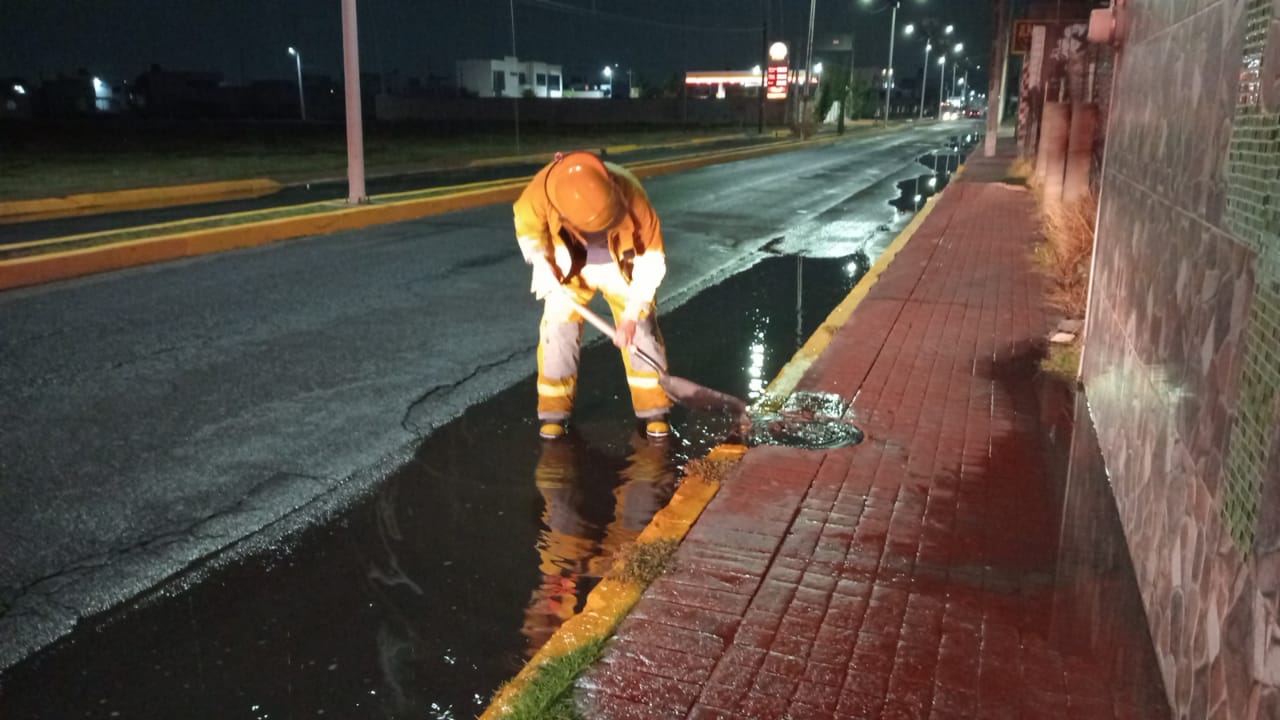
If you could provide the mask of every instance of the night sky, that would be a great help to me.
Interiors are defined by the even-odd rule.
[[[83,69],[113,84],[136,77],[155,62],[170,70],[218,71],[232,84],[256,79],[292,79],[295,67],[286,47],[296,45],[303,54],[304,72],[341,79],[340,0],[3,0],[0,27],[0,77],[15,76],[31,82]],[[748,69],[759,62],[761,0],[515,0],[517,48],[522,58],[562,64],[568,77],[594,75],[607,62],[633,68],[638,77],[660,82],[685,69]],[[452,79],[454,60],[511,54],[510,0],[358,0],[362,71],[406,78],[433,74]],[[816,34],[846,31],[855,20],[858,66],[884,65],[890,24],[885,0],[817,0]],[[957,25],[955,39],[964,42],[972,62],[987,66],[992,22],[991,0],[902,0],[898,26],[928,18]],[[773,0],[771,35],[804,43],[809,9],[809,0]],[[923,59],[923,47],[900,34],[895,64],[901,77],[916,73]]]

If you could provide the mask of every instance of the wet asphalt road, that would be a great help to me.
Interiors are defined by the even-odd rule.
[[[227,570],[233,557],[281,558],[280,552],[256,553],[354,507],[385,479],[411,466],[430,432],[532,374],[538,308],[527,293],[527,273],[511,241],[509,208],[502,205],[0,294],[0,422],[6,430],[0,438],[0,543],[7,551],[0,559],[0,668],[69,632],[78,618],[102,611],[207,559],[196,578]],[[953,126],[911,131],[657,178],[646,183],[668,237],[671,270],[660,297],[666,312],[694,311],[701,292],[777,253],[844,259],[861,252],[873,260],[907,218],[892,207],[900,183],[920,176],[916,157],[960,130]],[[502,428],[470,427],[483,446],[533,434],[532,421],[520,417],[522,402],[512,401]],[[696,335],[670,351],[677,372],[696,355]],[[462,519],[469,507],[442,505]],[[528,492],[528,471],[516,478]]]

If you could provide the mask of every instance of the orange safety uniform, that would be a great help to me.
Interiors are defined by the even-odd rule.
[[[598,290],[606,297],[616,323],[625,318],[638,322],[634,344],[665,366],[666,352],[656,320],[655,294],[667,271],[660,221],[638,179],[623,167],[582,153],[573,153],[556,160],[537,173],[514,205],[514,226],[522,256],[535,267],[531,291],[545,301],[538,353],[538,416],[545,420],[563,420],[570,415],[575,397],[583,318],[554,288],[562,285],[578,302],[586,305]],[[606,228],[592,234],[576,228],[562,216],[549,191],[549,177],[561,162],[579,162],[598,170],[601,163],[612,183],[617,214]],[[633,353],[622,351],[634,411],[639,418],[659,418],[671,408],[671,401],[658,383],[659,373]]]

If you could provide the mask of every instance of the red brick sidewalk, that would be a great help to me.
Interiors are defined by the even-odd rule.
[[[1049,492],[1027,492],[1048,484],[1031,381],[1048,321],[1040,309],[1041,285],[1029,266],[1033,203],[1027,192],[995,184],[964,182],[952,185],[797,388],[840,394],[869,439],[857,447],[826,452],[762,446],[751,450],[680,546],[674,571],[653,584],[623,624],[602,658],[578,683],[579,706],[589,718],[1043,718],[1146,717],[1087,662],[1061,655],[1044,639],[1051,609],[1056,520]]]

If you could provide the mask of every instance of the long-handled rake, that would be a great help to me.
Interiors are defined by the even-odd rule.
[[[633,346],[629,349],[659,373],[659,384],[673,400],[691,409],[731,414],[740,419],[745,418],[747,406],[744,401],[734,396],[701,385],[687,379],[669,374],[665,367],[640,348]],[[562,294],[571,302],[585,319],[609,338],[614,338],[615,328],[562,289]]]

